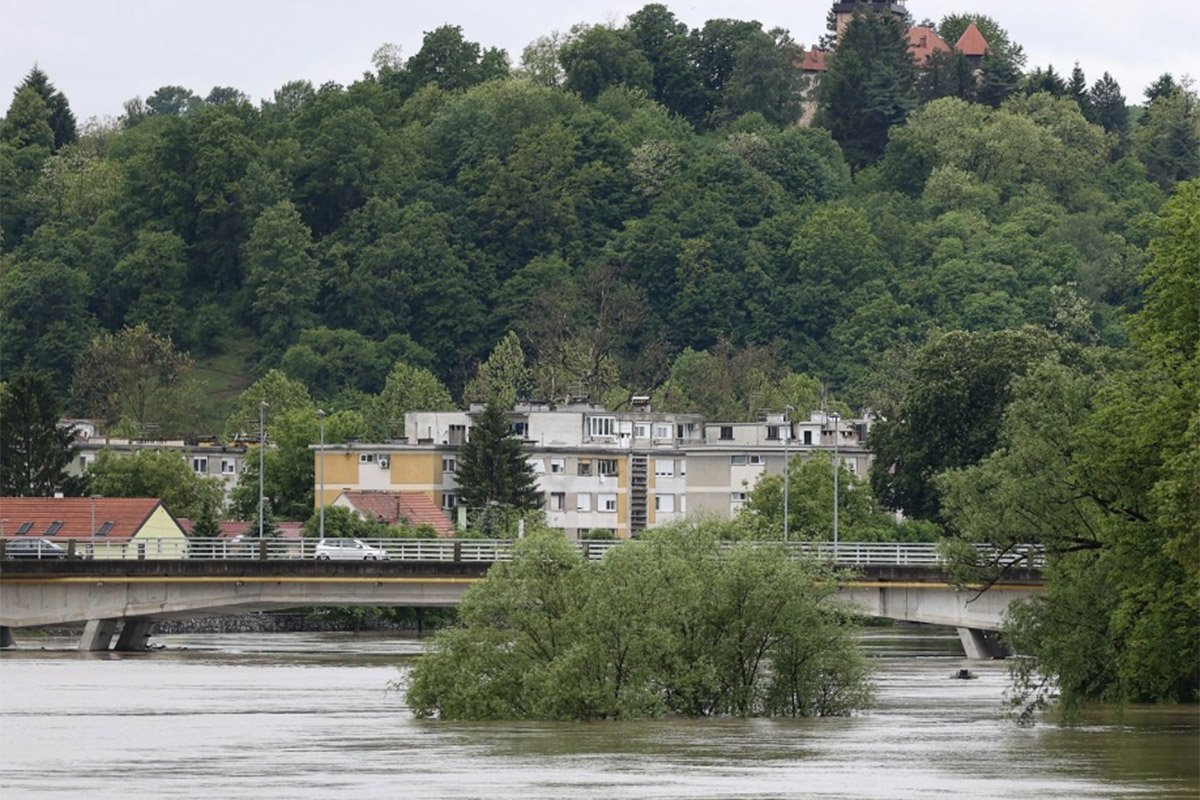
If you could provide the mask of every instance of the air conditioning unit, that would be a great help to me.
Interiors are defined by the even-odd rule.
[[[390,464],[390,460],[386,457],[382,457],[377,460],[378,464],[381,469],[385,469],[389,468]]]

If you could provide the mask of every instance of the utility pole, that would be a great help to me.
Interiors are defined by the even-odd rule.
[[[789,501],[790,479],[790,469],[789,446],[791,429],[790,414],[795,408],[788,404],[784,409],[784,456],[785,460],[783,473],[784,477],[783,506],[783,539],[785,543],[789,541]]]
[[[834,421],[835,428],[833,468],[833,485],[834,491],[833,514],[833,533],[834,555],[836,560],[839,537],[838,517],[839,509],[839,479],[840,465],[839,461],[840,415],[834,411],[831,415]]]
[[[319,538],[323,539],[325,535],[324,516],[324,494],[325,488],[324,465],[324,435],[326,411],[319,409],[316,413],[319,420],[320,437],[319,475],[320,491],[320,495],[317,500],[319,508]]]
[[[260,542],[264,534],[264,468],[265,462],[264,458],[265,452],[265,414],[269,404],[264,400],[259,403],[260,419],[259,456],[259,489],[258,530]]]

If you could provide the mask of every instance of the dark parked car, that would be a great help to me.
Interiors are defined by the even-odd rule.
[[[15,559],[63,559],[67,557],[67,550],[61,546],[49,540],[48,539],[12,539],[5,542],[5,557]]]

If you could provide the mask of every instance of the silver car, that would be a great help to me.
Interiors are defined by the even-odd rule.
[[[327,538],[319,540],[315,549],[315,558],[319,560],[388,560],[388,552],[381,548],[373,547],[358,539],[348,538]]]

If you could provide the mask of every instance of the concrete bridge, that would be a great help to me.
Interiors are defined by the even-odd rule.
[[[67,559],[0,562],[0,646],[15,646],[13,628],[85,623],[80,650],[106,650],[114,643],[117,650],[143,649],[155,621],[209,615],[235,614],[314,606],[374,606],[447,607],[459,604],[463,592],[486,573],[491,564],[511,556],[511,542],[392,540],[384,543],[390,555],[386,561],[317,561],[306,550],[312,543],[278,543],[230,554],[226,543],[198,549],[186,559],[118,561]],[[831,560],[855,576],[838,591],[843,601],[870,616],[957,627],[968,658],[999,657],[995,637],[1010,603],[1041,591],[1041,573],[1034,567],[1013,570],[1009,579],[982,592],[952,586],[932,545],[864,545],[844,543],[834,552],[829,545],[797,545],[797,549]],[[593,542],[580,544],[588,558],[599,558],[614,542]]]

